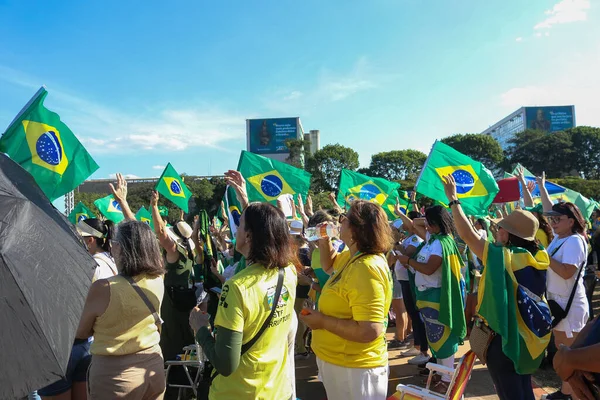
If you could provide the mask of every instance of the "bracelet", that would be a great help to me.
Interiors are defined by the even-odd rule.
[[[448,205],[450,207],[454,206],[452,205],[457,205],[461,204],[460,200],[453,200],[455,201],[451,201]]]

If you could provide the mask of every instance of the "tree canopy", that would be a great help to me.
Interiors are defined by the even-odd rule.
[[[357,152],[350,148],[339,144],[325,145],[323,148],[315,152],[314,156],[308,161],[306,169],[312,174],[311,188],[316,192],[331,191],[337,188],[339,176],[342,169],[346,169],[355,171],[359,166],[359,156]]]

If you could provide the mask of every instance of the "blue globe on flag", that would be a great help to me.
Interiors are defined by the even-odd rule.
[[[36,151],[40,159],[50,165],[55,166],[59,165],[63,157],[63,150],[57,135],[54,131],[47,131],[41,135],[37,140],[36,145]]]
[[[457,190],[457,194],[466,194],[471,191],[474,187],[475,183],[475,179],[473,175],[469,172],[462,169],[460,169],[453,172],[452,175],[455,179]]]
[[[261,181],[260,187],[264,194],[270,197],[278,197],[283,190],[283,182],[278,176],[274,175],[266,175]]]
[[[121,208],[120,203],[119,205],[118,201],[114,200],[112,202],[112,206],[116,209],[120,211],[122,211]]]
[[[371,200],[381,193],[380,189],[376,186],[372,184],[364,184],[360,189],[359,194],[359,198],[361,199],[370,201]]]
[[[181,194],[182,190],[181,186],[177,180],[173,180],[170,185],[170,189],[173,193],[177,195]]]

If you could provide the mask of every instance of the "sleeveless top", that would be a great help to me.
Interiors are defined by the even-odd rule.
[[[133,354],[156,347],[158,348],[160,337],[156,323],[149,309],[140,296],[131,285],[123,276],[118,275],[107,279],[110,286],[110,299],[109,304],[104,314],[96,318],[94,326],[94,340],[90,350],[93,355],[106,355],[115,356]],[[156,310],[160,312],[164,291],[163,276],[152,277],[142,274],[133,278],[154,306]]]
[[[166,287],[175,286],[188,288],[191,282],[191,278],[193,271],[194,260],[190,259],[189,258],[186,250],[182,246],[176,245],[179,257],[177,261],[173,263],[168,262],[165,255],[165,263],[166,273],[164,279],[164,283]]]

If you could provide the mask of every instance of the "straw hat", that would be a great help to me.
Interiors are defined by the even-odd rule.
[[[523,210],[516,210],[505,218],[492,221],[498,226],[512,234],[525,240],[534,241],[536,233],[539,228],[539,222],[531,212]]]

